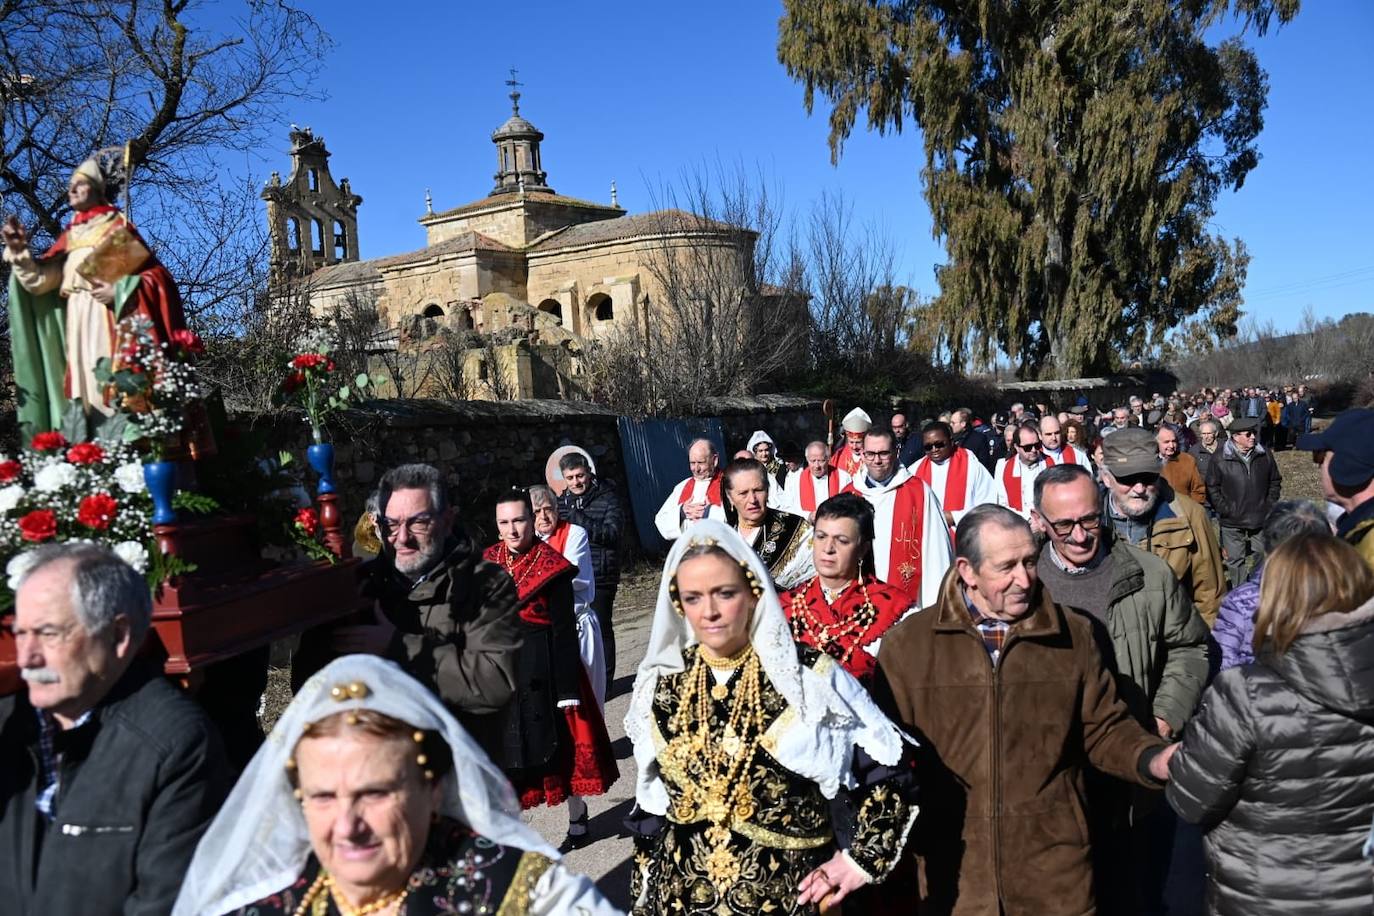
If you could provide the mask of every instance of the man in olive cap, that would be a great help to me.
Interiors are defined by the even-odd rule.
[[[1166,463],[1158,452],[1157,438],[1146,429],[1129,427],[1103,441],[1103,462],[1099,475],[1108,494],[1103,506],[1104,521],[1117,537],[1138,548],[1151,552],[1167,563],[1208,625],[1214,620],[1227,588],[1220,548],[1204,508],[1193,499],[1174,490],[1162,471]]]
[[[1374,567],[1374,409],[1362,408],[1345,411],[1336,417],[1324,431],[1300,435],[1295,446],[1299,449],[1312,451],[1314,462],[1320,466],[1323,490],[1327,500],[1346,510],[1337,523],[1337,534],[1353,545],[1370,564]]]
[[[1205,479],[1208,496],[1217,514],[1230,586],[1234,589],[1249,576],[1248,562],[1262,562],[1264,550],[1260,536],[1266,516],[1281,496],[1281,473],[1271,454],[1257,441],[1261,421],[1254,417],[1237,417],[1230,427],[1230,438],[1207,466]]]

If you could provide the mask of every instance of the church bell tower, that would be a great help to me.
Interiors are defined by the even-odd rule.
[[[521,93],[517,90],[521,84],[515,79],[515,73],[512,69],[511,78],[505,82],[511,89],[512,116],[492,134],[492,140],[498,150],[498,171],[495,176],[496,184],[489,196],[519,193],[555,193],[546,183],[546,173],[542,168],[540,145],[545,135],[519,113]]]
[[[271,267],[274,281],[303,277],[322,266],[360,260],[357,227],[357,209],[363,198],[353,193],[348,178],[335,182],[328,165],[329,154],[322,137],[316,136],[310,128],[293,125],[290,133],[292,169],[285,182],[275,170],[260,195],[267,203],[271,247]]]

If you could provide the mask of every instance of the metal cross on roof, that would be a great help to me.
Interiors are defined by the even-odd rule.
[[[513,113],[519,115],[518,104],[521,94],[518,90],[523,84],[517,80],[517,69],[513,67],[509,69],[510,75],[510,79],[506,80],[505,84],[511,88],[510,97],[512,101]]]

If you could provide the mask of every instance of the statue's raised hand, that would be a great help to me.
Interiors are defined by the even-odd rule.
[[[26,250],[28,245],[28,240],[26,232],[16,216],[12,215],[0,227],[0,237],[3,237],[5,246],[14,254],[18,254]]]

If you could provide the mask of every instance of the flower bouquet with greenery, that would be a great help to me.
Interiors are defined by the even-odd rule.
[[[332,413],[346,408],[360,399],[373,384],[367,373],[360,373],[351,380],[340,380],[338,366],[332,357],[333,341],[326,331],[316,331],[309,334],[298,344],[296,354],[287,361],[287,371],[276,395],[276,402],[281,405],[298,405],[303,408],[315,443],[323,443],[323,425]]]
[[[101,440],[129,443],[145,442],[153,460],[162,461],[170,438],[180,434],[186,424],[188,405],[204,397],[204,391],[195,368],[195,358],[205,352],[200,337],[187,330],[173,331],[170,341],[159,343],[153,335],[151,322],[143,316],[135,315],[121,321],[117,327],[115,355],[98,361],[94,370],[97,381],[105,385],[108,400],[117,413],[98,428],[98,435]]]

